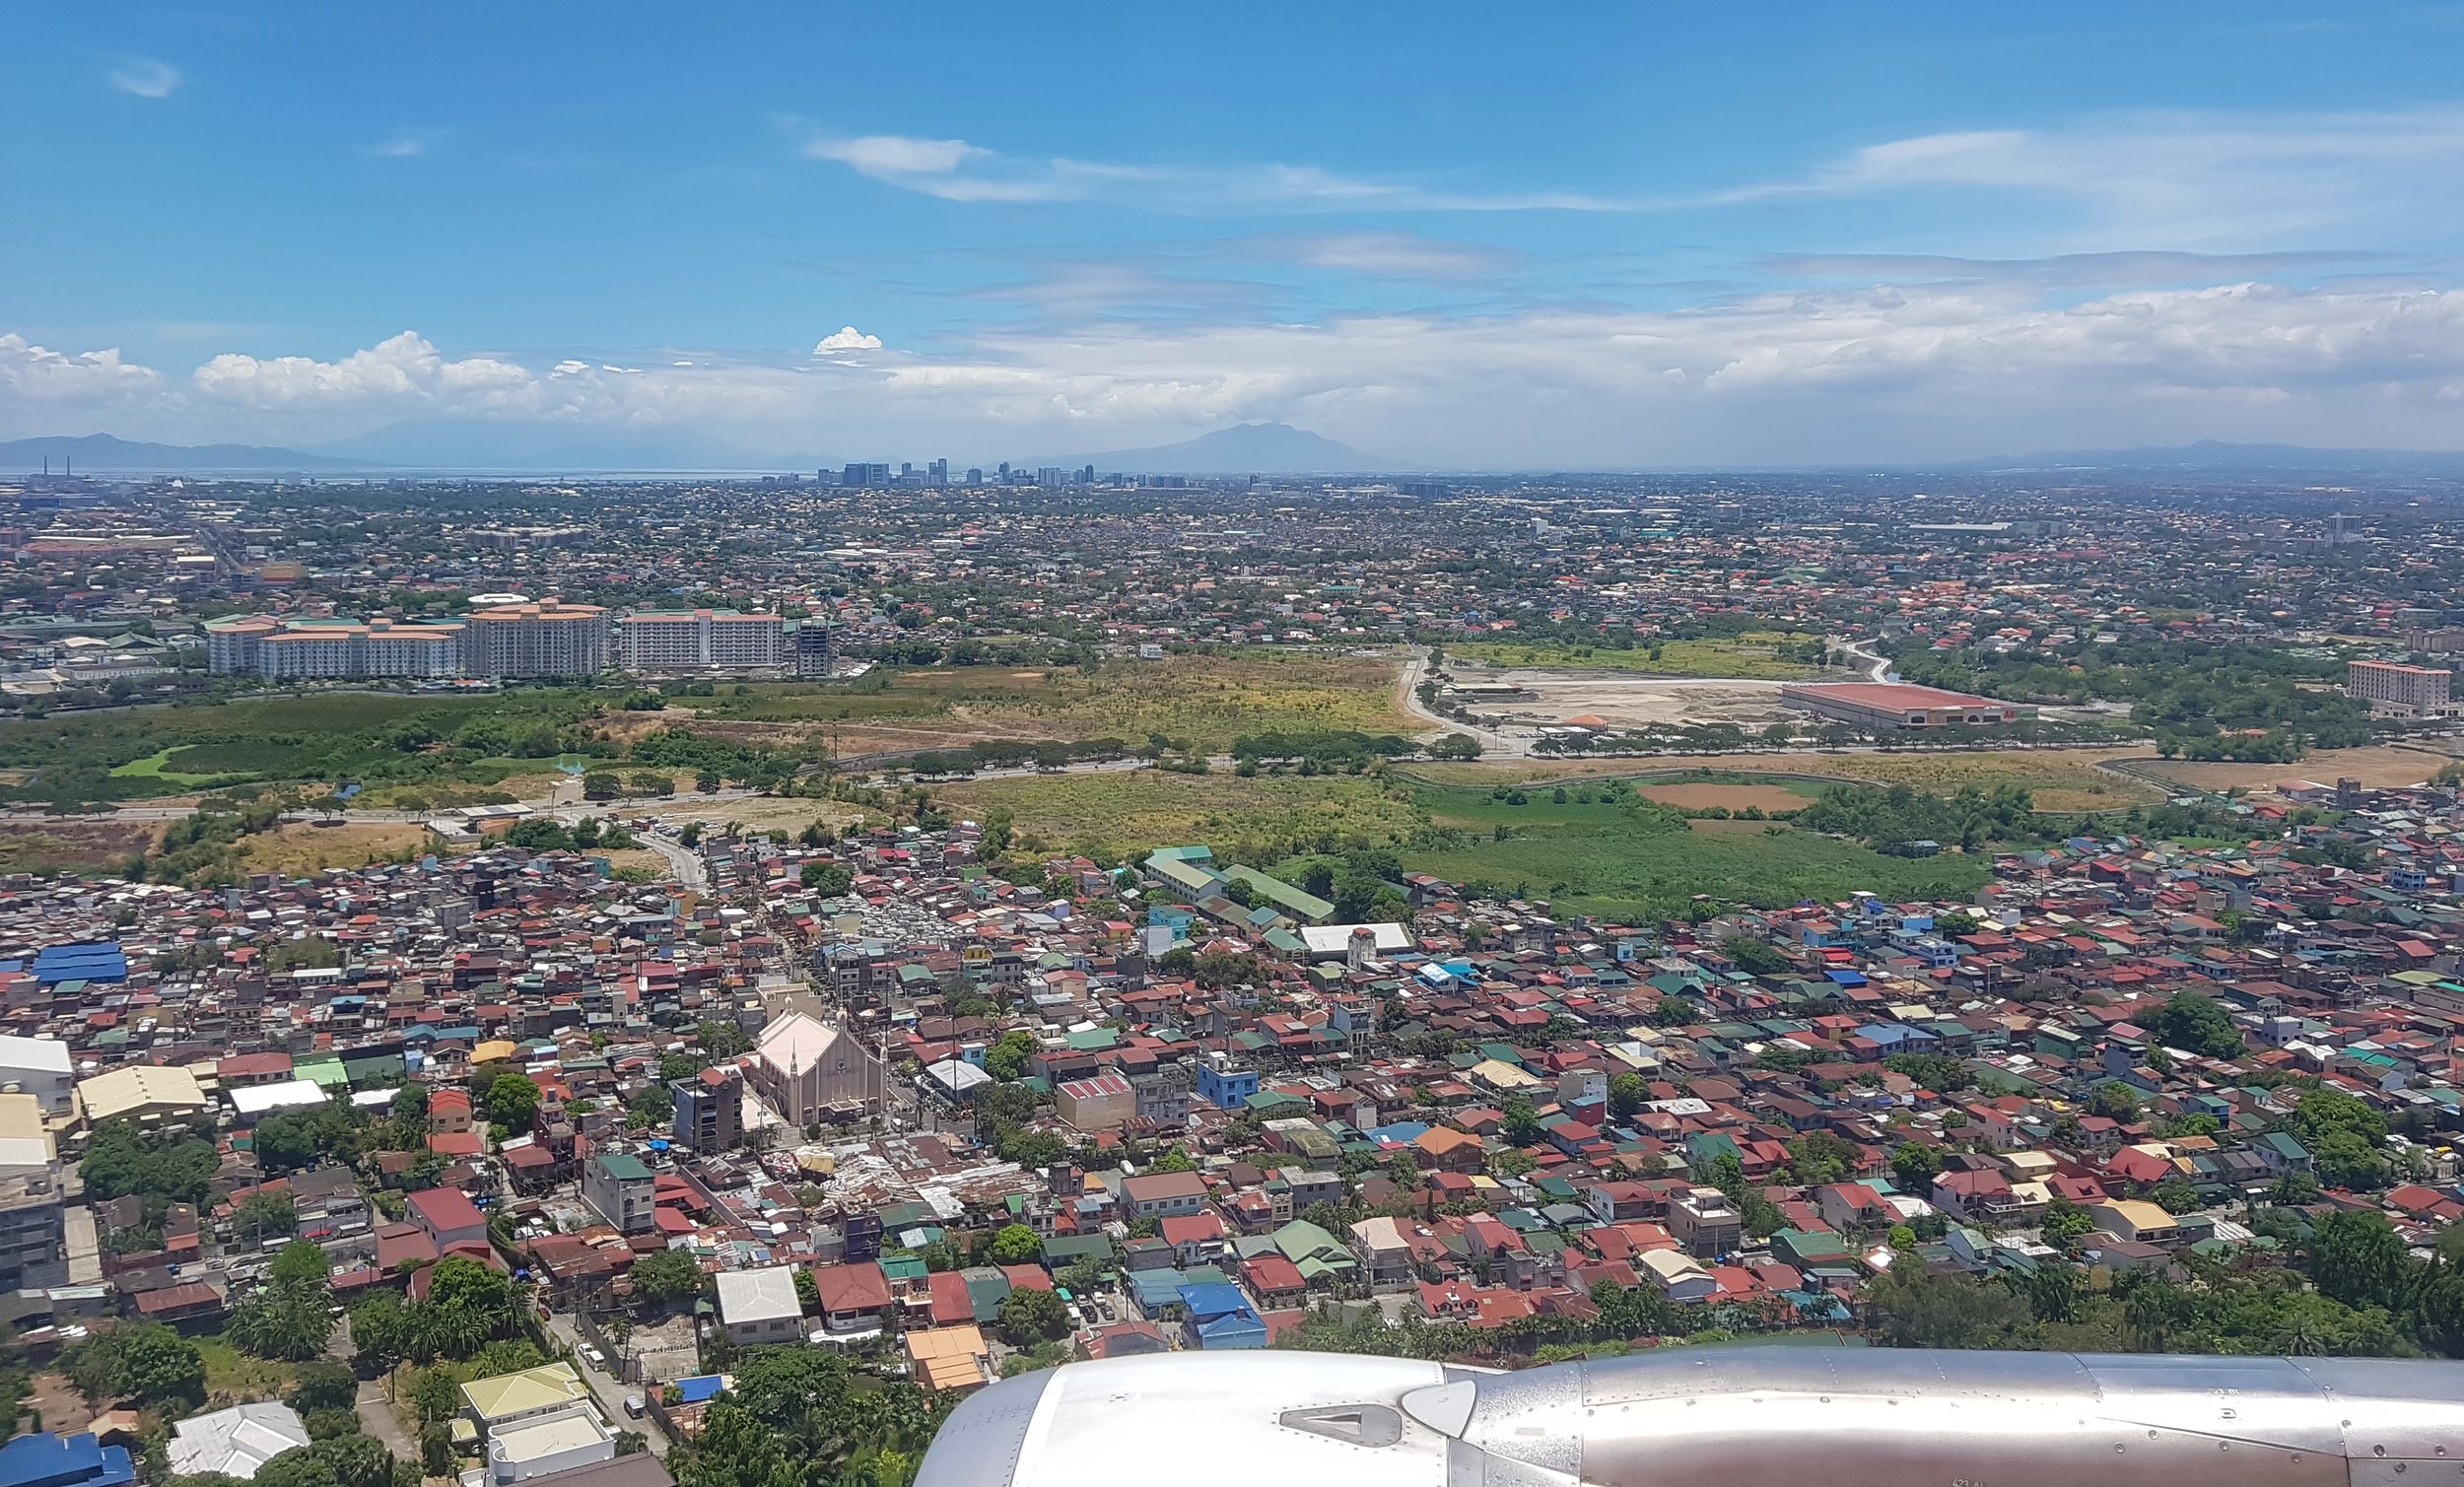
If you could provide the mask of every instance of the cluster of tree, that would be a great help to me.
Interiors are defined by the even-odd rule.
[[[1924,793],[1902,783],[1886,787],[1853,784],[1829,787],[1814,804],[1797,813],[1796,822],[1801,828],[1852,838],[1881,848],[1927,840],[1971,848],[1987,844],[2040,840],[2047,832],[2035,813],[2027,789],[2003,784],[1986,791],[1969,785],[1947,797]]]
[[[76,1344],[62,1355],[62,1370],[74,1387],[99,1411],[123,1398],[152,1406],[196,1405],[204,1399],[205,1370],[202,1357],[194,1343],[163,1322],[140,1322],[120,1325]]]
[[[638,766],[710,773],[756,789],[772,791],[794,777],[805,765],[826,765],[831,761],[826,747],[814,742],[784,749],[708,735],[687,727],[670,725],[656,729],[634,742],[627,757]]]
[[[329,1263],[321,1248],[311,1241],[299,1240],[283,1247],[272,1261],[266,1285],[257,1295],[233,1307],[226,1332],[232,1342],[242,1351],[261,1358],[303,1362],[321,1356],[333,1331]]]
[[[584,817],[570,828],[551,817],[533,816],[515,822],[507,831],[504,839],[509,845],[535,851],[571,850],[583,851],[629,849],[639,845],[631,831],[620,824],[604,822],[595,817]]]
[[[1238,735],[1231,741],[1230,752],[1237,760],[1254,760],[1259,762],[1305,763],[1341,768],[1364,764],[1372,760],[1397,758],[1419,752],[1420,746],[1398,735],[1370,735],[1354,730],[1293,731],[1272,730],[1259,733]]]
[[[2139,1020],[2161,1046],[2220,1059],[2237,1058],[2246,1051],[2243,1036],[2221,1003],[2203,993],[2185,990],[2169,999],[2166,1004]]]
[[[513,1336],[518,1324],[521,1297],[510,1277],[485,1262],[452,1254],[437,1262],[431,1273],[427,1299],[409,1304],[387,1292],[362,1303],[350,1312],[351,1336],[363,1365],[378,1372],[404,1361],[428,1363],[440,1358],[467,1359],[491,1342]]]
[[[91,1199],[103,1200],[131,1193],[142,1194],[149,1203],[202,1203],[221,1161],[214,1141],[181,1127],[147,1129],[127,1120],[108,1120],[95,1128],[79,1170]]]
[[[876,1377],[836,1355],[812,1348],[756,1349],[734,1363],[732,1386],[709,1407],[700,1437],[678,1446],[666,1462],[681,1487],[841,1487],[850,1480],[864,1480],[879,1487],[906,1487],[953,1398],[929,1396],[910,1382]]]
[[[1169,950],[1159,959],[1158,968],[1169,975],[1188,977],[1206,988],[1217,989],[1246,984],[1259,984],[1268,979],[1269,973],[1266,962],[1254,952],[1195,951],[1185,945]]]
[[[802,887],[825,899],[845,895],[852,887],[854,874],[851,868],[841,863],[817,861],[803,863],[799,876]]]
[[[2029,702],[2124,701],[2132,704],[2132,718],[2182,752],[2215,751],[2217,757],[2255,757],[2271,761],[2306,745],[2345,748],[2369,741],[2368,707],[2314,683],[2340,678],[2345,664],[2334,657],[2251,644],[2156,640],[2100,644],[2085,641],[2049,651],[2003,653],[1972,646],[1938,651],[1921,642],[1904,645],[1894,659],[1908,681]],[[2258,738],[2243,738],[2247,729],[2263,730]]]

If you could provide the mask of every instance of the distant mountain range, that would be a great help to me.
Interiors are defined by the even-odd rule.
[[[1228,475],[1256,473],[1345,473],[1381,471],[1392,467],[1389,462],[1310,432],[1279,423],[1245,423],[1166,445],[1082,456],[1075,463],[1095,465],[1100,472]]]
[[[2234,443],[2210,439],[2179,446],[2156,446],[2127,449],[2048,452],[1961,461],[1942,468],[1965,470],[2052,470],[2075,469],[2265,473],[2355,474],[2464,474],[2464,451],[2327,448],[2272,443]]]
[[[53,475],[73,468],[86,474],[175,473],[194,471],[283,473],[298,471],[361,469],[365,467],[350,459],[281,448],[231,444],[181,445],[126,440],[109,435],[100,434],[78,437],[40,437],[0,441],[0,475],[41,470],[46,460]]]

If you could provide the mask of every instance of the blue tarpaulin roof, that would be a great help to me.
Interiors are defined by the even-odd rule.
[[[125,981],[128,972],[127,960],[121,946],[115,942],[85,942],[47,946],[38,951],[34,965],[34,974],[38,983],[47,985],[70,980],[106,981]]]
[[[702,1402],[715,1397],[724,1388],[724,1378],[719,1375],[710,1375],[682,1379],[674,1382],[683,1403]]]

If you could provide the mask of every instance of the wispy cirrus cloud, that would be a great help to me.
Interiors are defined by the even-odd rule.
[[[2455,179],[2464,169],[2464,105],[2445,104],[2378,112],[2231,113],[2205,111],[2142,111],[2091,115],[2054,127],[1939,132],[1871,144],[1808,171],[1730,187],[1680,203],[1689,207],[1723,207],[1801,198],[1878,196],[1905,192],[2009,193],[2066,203],[2079,212],[2073,232],[2125,239],[2133,247],[2231,250],[2295,243],[2322,233],[2428,216],[2446,229],[2459,223],[2452,193],[2424,193],[2424,182]]]
[[[881,134],[843,136],[790,120],[804,158],[840,165],[888,185],[954,202],[1040,203],[1122,201],[1155,210],[1194,214],[1273,209],[1297,211],[1386,210],[1403,212],[1624,211],[1631,203],[1574,192],[1540,191],[1493,193],[1445,189],[1420,182],[1348,176],[1314,166],[1285,164],[1137,165],[1062,157],[1011,155],[963,140]]]
[[[441,128],[427,128],[400,131],[367,148],[366,154],[380,159],[409,159],[424,156],[437,144],[445,139],[450,131]]]
[[[133,56],[112,67],[106,75],[111,86],[122,92],[144,99],[157,100],[167,98],[179,87],[183,77],[177,69],[160,60]]]

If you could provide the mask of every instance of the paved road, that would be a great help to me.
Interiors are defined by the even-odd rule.
[[[1427,647],[1413,646],[1399,676],[1396,697],[1398,707],[1428,723],[1434,729],[1469,734],[1480,743],[1484,757],[1528,757],[1532,740],[1481,725],[1461,722],[1437,712],[1420,702],[1416,692],[1430,667]]]
[[[645,1436],[653,1454],[665,1457],[671,1445],[655,1421],[647,1414],[640,1418],[632,1418],[624,1408],[624,1397],[641,1390],[612,1375],[593,1368],[578,1354],[582,1340],[568,1317],[556,1313],[545,1321],[545,1328],[551,1336],[576,1352],[574,1367],[590,1388],[612,1428],[619,1430],[631,1429]]]

